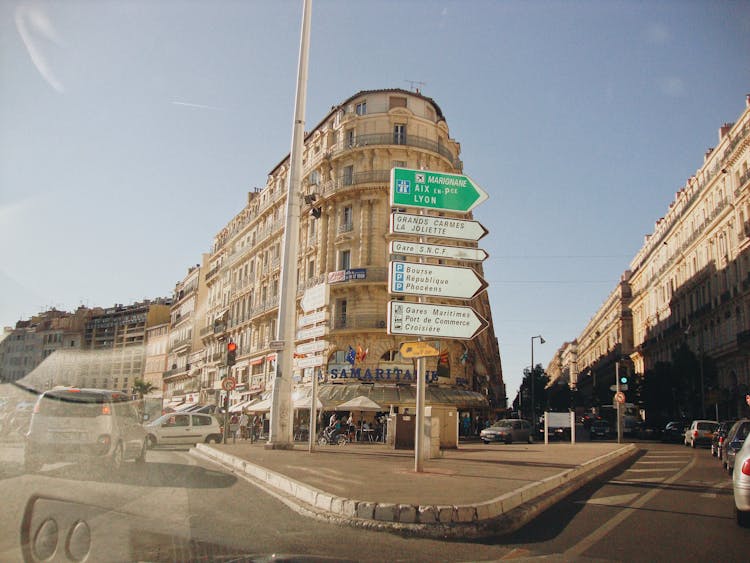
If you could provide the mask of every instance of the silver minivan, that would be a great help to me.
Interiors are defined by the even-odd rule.
[[[98,464],[117,471],[125,460],[131,459],[139,463],[144,462],[146,453],[146,432],[142,425],[142,416],[130,396],[120,392],[98,389],[59,388],[45,392],[38,398],[33,412],[25,446],[24,461],[27,472],[36,472],[46,463],[69,461]]]
[[[222,430],[220,424],[213,415],[193,412],[184,412],[180,413],[169,413],[146,425],[148,444],[150,448],[160,445],[193,445],[197,443],[219,443],[222,439]]]

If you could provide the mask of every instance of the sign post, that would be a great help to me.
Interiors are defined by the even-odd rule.
[[[401,344],[402,357],[416,358],[417,385],[415,443],[415,472],[422,472],[426,444],[430,438],[425,435],[425,357],[439,355],[438,350],[422,341],[423,337],[437,337],[470,339],[487,327],[487,321],[478,316],[472,308],[424,303],[424,298],[435,297],[470,300],[486,290],[488,284],[474,269],[465,267],[425,264],[424,257],[481,262],[487,258],[487,253],[481,249],[449,246],[425,243],[424,237],[431,237],[475,242],[487,234],[487,230],[476,221],[425,215],[424,210],[468,213],[488,198],[488,194],[466,175],[395,167],[391,172],[390,198],[392,208],[419,208],[419,214],[391,213],[390,233],[418,236],[418,242],[392,241],[389,248],[392,254],[419,256],[418,262],[391,260],[389,269],[388,290],[393,295],[418,295],[418,303],[390,301],[388,313],[388,334],[418,335],[420,341]]]

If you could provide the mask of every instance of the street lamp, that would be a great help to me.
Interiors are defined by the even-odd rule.
[[[536,428],[535,402],[534,391],[535,386],[534,375],[534,340],[539,338],[540,344],[544,344],[545,342],[544,338],[540,335],[531,337],[531,370],[530,374],[531,392],[531,401],[532,423],[532,428]]]

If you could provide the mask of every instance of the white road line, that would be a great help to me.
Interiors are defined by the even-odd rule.
[[[658,477],[636,478],[622,479],[610,481],[609,483],[614,484],[621,484],[644,483],[660,483],[666,480],[668,478],[666,477]]]
[[[563,560],[568,560],[581,555],[597,543],[625,520],[637,509],[643,506],[664,489],[660,486],[642,496],[631,504],[629,508],[626,508],[619,512],[593,532],[574,545],[563,553]],[[684,468],[665,481],[664,484],[670,484],[675,482],[694,466],[696,462],[695,457]]]
[[[636,461],[635,465],[668,465],[673,464],[676,462],[674,461],[641,461]],[[689,461],[689,459],[685,459],[685,462]]]
[[[634,469],[627,469],[624,471],[628,472],[643,473],[652,472],[675,471],[680,470],[682,467],[659,467],[661,468],[656,468]]]

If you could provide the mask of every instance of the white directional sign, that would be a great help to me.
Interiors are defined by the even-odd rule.
[[[389,272],[389,291],[394,294],[408,294],[463,299],[472,299],[488,287],[488,283],[471,268],[412,263],[397,261],[391,261]]]
[[[474,311],[472,307],[412,303],[401,301],[390,301],[388,312],[388,334],[395,335],[407,335],[446,338],[465,339],[471,339],[488,327],[488,322]]]
[[[323,340],[319,340],[297,345],[295,352],[299,354],[307,354],[325,351],[328,345],[328,342]]]
[[[322,283],[305,290],[302,298],[300,304],[304,312],[307,313],[326,306],[328,299],[328,284]]]
[[[392,213],[390,232],[394,234],[405,234],[475,241],[485,236],[488,232],[478,221],[465,220],[434,216],[426,216],[403,213]]]
[[[460,247],[428,244],[416,242],[400,241],[390,241],[390,254],[415,255],[430,257],[482,262],[488,257],[487,252],[483,249],[468,247]]]
[[[327,313],[326,311],[319,311],[306,315],[300,316],[298,319],[298,327],[302,328],[303,327],[313,325],[325,321]]]
[[[305,340],[309,339],[322,337],[326,334],[327,328],[325,325],[305,329],[297,331],[297,340]]]
[[[299,369],[301,369],[320,366],[324,364],[324,356],[310,356],[310,357],[295,359],[296,367]]]

